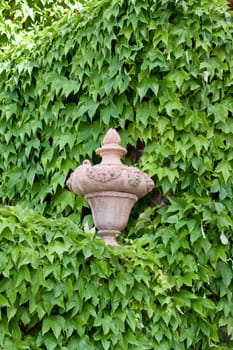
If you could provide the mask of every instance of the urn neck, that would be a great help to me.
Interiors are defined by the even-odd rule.
[[[127,153],[127,150],[124,148],[116,144],[108,144],[96,150],[96,154],[100,155],[102,158],[101,164],[121,165],[122,165],[121,158],[121,157]]]

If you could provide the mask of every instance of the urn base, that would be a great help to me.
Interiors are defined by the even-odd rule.
[[[107,245],[119,246],[118,242],[117,242],[116,238],[120,233],[120,231],[112,230],[99,230],[98,232],[102,237],[104,241]]]

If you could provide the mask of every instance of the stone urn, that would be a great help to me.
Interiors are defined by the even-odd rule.
[[[154,188],[154,183],[149,176],[133,166],[129,167],[121,163],[121,157],[127,153],[126,149],[120,146],[121,138],[115,129],[110,129],[105,136],[103,142],[103,146],[97,149],[96,153],[102,157],[102,163],[92,166],[89,160],[84,160],[82,164],[73,172],[67,181],[68,188],[76,194],[85,198],[89,204],[92,212],[95,226],[98,230],[98,232],[103,238],[106,244],[114,245],[118,245],[116,238],[127,225],[129,216],[132,208],[139,198],[144,196]]]

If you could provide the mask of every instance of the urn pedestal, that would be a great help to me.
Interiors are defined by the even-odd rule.
[[[103,158],[100,164],[92,166],[88,160],[84,160],[83,164],[75,170],[67,181],[67,185],[71,191],[85,198],[89,204],[92,212],[95,226],[98,230],[98,232],[103,238],[106,244],[117,245],[116,238],[127,225],[129,216],[132,208],[139,198],[145,195],[154,188],[154,183],[147,175],[136,168],[125,166],[121,161],[121,157],[127,153],[126,149],[120,146],[121,138],[115,129],[110,129],[107,133],[103,141],[103,146],[95,151]]]

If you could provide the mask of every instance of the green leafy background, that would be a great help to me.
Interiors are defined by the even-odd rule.
[[[233,62],[232,18],[224,1],[112,0],[88,2],[22,1],[11,1],[12,13],[7,6],[11,2],[1,2],[1,16],[16,25],[12,32],[2,30],[0,68],[0,202],[0,267],[0,346],[4,349],[116,349],[157,349],[161,350],[204,349],[233,349],[233,272],[232,268],[233,156]],[[133,210],[127,229],[121,234],[121,248],[106,247],[97,236],[83,231],[91,231],[92,221],[86,202],[67,190],[65,182],[71,172],[87,157],[94,163],[99,161],[94,150],[100,146],[104,135],[111,126],[117,129],[128,152],[125,163],[134,163],[153,178],[157,188],[137,204]],[[24,12],[23,4],[29,7],[30,13]],[[51,11],[51,18],[45,14]]]

